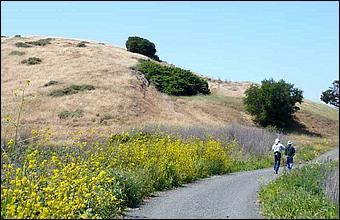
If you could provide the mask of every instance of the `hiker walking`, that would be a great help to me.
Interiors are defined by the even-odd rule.
[[[285,149],[283,145],[281,144],[279,139],[277,138],[272,146],[272,150],[274,151],[274,168],[275,174],[277,174],[280,166],[280,162],[282,153],[282,149],[283,150]]]
[[[292,169],[293,165],[293,158],[295,154],[295,149],[291,141],[289,141],[288,140],[287,145],[285,149],[286,161],[286,167],[290,170]]]

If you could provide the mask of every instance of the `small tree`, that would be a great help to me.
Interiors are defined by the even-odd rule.
[[[280,127],[286,127],[289,123],[293,121],[293,114],[300,109],[294,105],[298,102],[301,103],[303,99],[302,93],[304,92],[296,88],[295,89],[293,84],[289,84],[282,80],[276,82],[272,79],[268,80],[264,79],[261,86],[253,84],[245,91],[245,95],[244,102],[247,110],[251,115],[255,116],[254,121],[265,127],[269,125]]]
[[[320,98],[321,100],[327,104],[329,104],[333,105],[337,107],[339,107],[339,80],[334,80],[333,83],[333,87],[329,87],[329,89],[323,92]]]
[[[149,57],[153,59],[158,58],[159,61],[159,59],[157,55],[155,55],[156,51],[155,44],[146,39],[140,37],[134,36],[133,37],[129,37],[125,44],[128,51],[136,53],[142,54]]]

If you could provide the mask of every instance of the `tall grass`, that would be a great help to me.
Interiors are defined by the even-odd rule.
[[[288,140],[286,136],[281,133],[271,132],[267,130],[262,128],[243,126],[237,123],[233,123],[227,126],[215,128],[207,127],[180,127],[161,125],[156,126],[154,125],[148,125],[141,127],[133,129],[132,133],[133,132],[137,133],[141,131],[143,132],[150,133],[159,132],[163,134],[167,134],[181,138],[185,139],[191,137],[195,137],[204,140],[210,138],[218,140],[224,143],[228,143],[234,140],[238,142],[238,144],[242,146],[244,155],[246,157],[252,155],[258,156],[262,156],[266,155],[271,151],[271,147],[273,143],[276,138],[280,138],[282,143],[286,142]]]
[[[323,186],[324,192],[326,197],[334,203],[340,204],[339,203],[339,167],[334,167],[334,168],[327,172],[325,180]]]
[[[290,173],[286,173],[268,185],[261,189],[260,194],[261,208],[264,216],[268,218],[272,218],[297,219],[301,218],[330,219],[339,219],[339,203],[333,203],[328,197],[329,196],[332,198],[334,192],[337,191],[338,196],[339,187],[333,186],[331,182],[334,177],[330,177],[329,172],[334,169],[339,169],[338,162],[334,162],[330,164],[315,164],[307,166],[294,170]],[[327,197],[325,195],[326,192]]]

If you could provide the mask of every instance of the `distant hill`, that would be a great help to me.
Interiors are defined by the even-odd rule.
[[[58,38],[54,36],[46,46],[17,47],[15,44],[19,42],[35,41],[48,38],[41,36],[31,37],[1,37],[1,116],[16,113],[18,100],[14,99],[13,90],[23,85],[27,78],[32,82],[28,89],[22,116],[22,135],[27,136],[32,128],[43,128],[50,127],[57,141],[64,139],[69,135],[69,131],[96,128],[108,134],[122,129],[126,129],[144,124],[162,124],[184,126],[222,126],[232,122],[253,126],[250,115],[245,112],[242,100],[245,91],[252,82],[228,82],[207,78],[212,94],[207,96],[201,95],[190,97],[174,97],[158,92],[154,87],[149,85],[144,77],[133,68],[137,64],[139,59],[148,59],[145,56],[129,52],[122,48],[98,42]],[[305,125],[307,130],[320,134],[326,137],[338,137],[339,123],[338,110],[332,108],[325,105],[306,100],[301,106],[301,111],[297,113],[297,117],[301,124]],[[53,97],[49,95],[52,91],[63,89],[72,85],[85,85],[95,86],[93,90],[87,90],[71,95]],[[42,60],[41,64],[31,65],[20,63],[30,57],[36,57]],[[84,43],[86,47],[77,47],[80,42]],[[70,112],[74,112],[77,117],[72,117]],[[70,113],[68,118],[66,112]]]

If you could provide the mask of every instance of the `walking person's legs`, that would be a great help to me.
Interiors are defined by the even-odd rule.
[[[274,171],[276,174],[277,160],[277,156],[278,155],[274,154]]]
[[[288,169],[291,170],[293,166],[293,157],[289,157],[288,165]]]
[[[281,159],[279,154],[277,153],[275,154],[274,155],[274,160],[275,158],[274,166],[274,170],[277,175],[280,165],[280,159]]]
[[[278,159],[277,172],[278,173],[280,166],[281,158],[281,154],[278,154]]]

